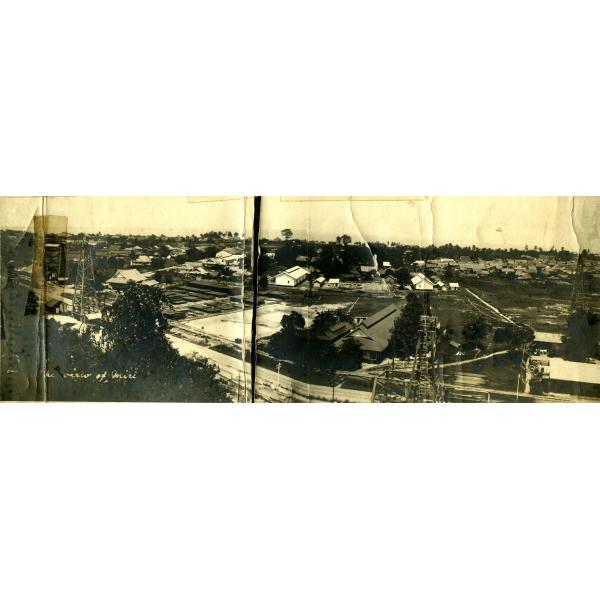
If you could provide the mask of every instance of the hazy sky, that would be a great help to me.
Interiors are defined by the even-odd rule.
[[[244,230],[244,202],[242,196],[225,196],[218,197],[48,197],[45,214],[68,216],[68,230],[74,233],[81,232],[130,233],[183,234],[200,233],[212,230],[235,231],[242,234]],[[42,199],[38,197],[34,198],[6,198],[0,198],[0,222],[3,227],[27,228],[34,214],[41,214]],[[252,227],[250,219],[248,227]]]
[[[495,247],[564,247],[573,250],[584,248],[600,253],[600,197],[382,197],[291,197],[267,196],[262,198],[261,237],[277,237],[283,228],[291,228],[297,237],[330,240],[346,232],[355,241],[393,241],[426,245],[450,243]],[[218,197],[50,197],[47,201],[46,214],[67,215],[69,232],[141,233],[190,234],[215,230],[243,232],[246,221],[246,234],[250,235],[252,223],[251,213],[247,211],[245,219],[243,196]],[[14,198],[0,197],[0,226],[26,229],[35,213],[41,214],[41,198]],[[252,209],[251,195],[245,207]]]
[[[580,245],[594,252],[600,252],[600,197],[413,197],[407,198],[307,197],[288,197],[264,196],[261,217],[262,236],[271,237],[279,235],[280,230],[288,226],[300,237],[330,240],[343,233],[350,235],[354,241],[393,241],[426,245],[450,243],[491,247],[562,247],[577,251]]]

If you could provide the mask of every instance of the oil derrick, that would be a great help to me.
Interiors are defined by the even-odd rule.
[[[81,322],[85,323],[89,314],[98,311],[98,303],[95,284],[93,258],[91,248],[84,238],[81,243],[81,250],[77,270],[73,300],[73,313]]]
[[[435,363],[437,344],[437,332],[439,324],[438,318],[428,315],[421,315],[420,320],[417,344],[408,393],[408,400],[415,402],[440,402],[444,398],[441,387],[436,380],[436,367]]]
[[[574,281],[573,285],[571,299],[571,313],[581,309],[585,309],[585,278],[584,257],[584,253],[579,253]]]

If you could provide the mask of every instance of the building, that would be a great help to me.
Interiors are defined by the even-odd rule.
[[[152,264],[152,260],[149,256],[145,255],[141,255],[136,258],[132,260],[132,265],[144,266],[148,266]]]
[[[377,267],[373,265],[361,265],[360,268],[360,272],[363,273],[374,273],[377,271]]]
[[[560,352],[563,341],[563,337],[560,333],[542,332],[536,331],[534,334],[534,346],[539,351],[545,351],[550,354],[554,354]]]
[[[219,259],[226,259],[230,257],[240,255],[240,250],[237,248],[233,248],[229,247],[231,248],[226,248],[216,253],[216,258]]]
[[[430,291],[434,289],[434,285],[432,281],[425,276],[423,273],[418,273],[411,278],[411,284],[413,289],[421,291]]]
[[[400,310],[392,304],[361,321],[359,325],[352,331],[338,340],[336,346],[341,346],[347,337],[351,337],[357,340],[360,344],[363,354],[364,361],[369,362],[379,362],[383,357],[383,353],[388,349],[390,335],[394,325],[395,320],[400,316]]]
[[[331,287],[338,288],[340,284],[340,279],[336,278],[331,278],[329,279],[328,279],[325,285],[325,287]]]
[[[309,272],[300,266],[294,266],[281,273],[275,277],[275,284],[279,286],[294,287],[305,281],[309,277]]]
[[[133,282],[148,286],[152,286],[157,285],[158,282],[152,278],[153,273],[141,273],[136,269],[119,269],[106,283],[115,289],[123,289],[128,283]]]
[[[558,357],[549,357],[548,377],[547,384],[549,392],[562,393],[581,396],[596,397],[600,397],[600,363],[593,363],[568,361]]]
[[[460,288],[459,283],[455,282],[450,282],[448,285],[450,291],[456,291]]]

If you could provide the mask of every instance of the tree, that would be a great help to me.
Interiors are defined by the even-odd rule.
[[[291,229],[287,228],[282,230],[281,231],[281,235],[286,241],[290,240],[293,236],[293,232]]]
[[[287,241],[279,247],[275,253],[275,262],[279,265],[287,267],[294,266],[296,263],[296,257],[300,249],[295,242],[291,241]]]
[[[316,263],[317,268],[322,272],[325,277],[329,278],[338,276],[346,271],[344,264],[332,246],[326,244],[323,248]]]
[[[491,325],[483,316],[479,316],[466,323],[463,329],[463,337],[467,345],[473,347],[482,346],[484,343],[491,330]]]
[[[52,396],[64,400],[161,401],[194,402],[200,401],[225,402],[230,399],[216,367],[199,355],[181,356],[171,345],[166,337],[166,320],[162,314],[163,296],[159,289],[130,283],[111,307],[104,309],[98,336],[95,330],[88,325],[78,327],[54,326],[49,322],[48,339],[51,359],[47,364],[49,388],[52,388]]]
[[[336,363],[337,370],[342,370],[353,371],[361,368],[363,359],[362,349],[359,341],[355,338],[351,337],[344,338],[344,340],[338,352]]]
[[[600,337],[600,319],[598,313],[583,309],[578,309],[571,314],[568,320],[567,327],[567,333],[565,337],[565,354],[569,359],[577,361],[582,361],[589,358],[596,358],[600,357],[599,349]]]
[[[343,234],[340,239],[341,239],[341,245],[345,246],[350,244],[352,240],[350,236],[346,234]]]
[[[163,358],[170,348],[166,335],[168,323],[163,314],[162,309],[165,299],[163,292],[158,288],[130,282],[112,305],[104,308],[102,312],[102,336],[106,349],[114,360],[114,369],[132,370],[137,373],[149,373],[153,366],[160,365]]]
[[[494,344],[505,345],[511,349],[516,349],[524,345],[532,342],[534,338],[534,331],[529,326],[522,324],[515,325],[509,325],[502,327],[498,327],[494,332],[493,340]]]
[[[305,319],[300,313],[293,311],[292,313],[283,315],[281,321],[281,329],[270,337],[267,347],[268,351],[274,356],[280,358],[288,359],[300,364],[303,364]]]
[[[326,334],[329,328],[341,322],[352,323],[353,321],[352,317],[348,314],[346,310],[339,308],[341,309],[328,310],[322,311],[316,314],[310,329],[312,334],[316,337],[321,337]]]
[[[452,266],[448,264],[444,269],[444,276],[446,280],[447,281],[453,278],[454,276],[455,270]]]
[[[395,320],[393,328],[390,335],[390,345],[393,355],[402,358],[406,358],[414,353],[416,348],[420,318],[424,311],[423,303],[415,293],[409,293],[406,299],[406,303],[399,317]]]
[[[410,284],[411,280],[410,270],[405,267],[400,267],[394,271],[394,276],[396,280],[399,285],[404,286]]]

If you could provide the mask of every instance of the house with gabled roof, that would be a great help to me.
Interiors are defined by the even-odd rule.
[[[359,325],[351,331],[337,340],[335,345],[340,347],[346,337],[351,337],[357,340],[360,344],[363,353],[363,357],[366,362],[378,362],[383,356],[389,345],[389,340],[395,321],[400,315],[400,311],[395,305],[391,304],[361,321]]]
[[[298,285],[307,279],[309,275],[309,271],[299,266],[294,266],[275,276],[275,284],[279,286],[294,287]]]
[[[127,284],[132,282],[148,286],[153,286],[158,284],[158,282],[152,278],[153,273],[141,273],[136,269],[120,269],[110,278],[105,282],[115,289],[123,289]]]
[[[429,291],[434,289],[434,283],[422,273],[416,273],[411,279],[411,284],[413,289],[421,291]]]

